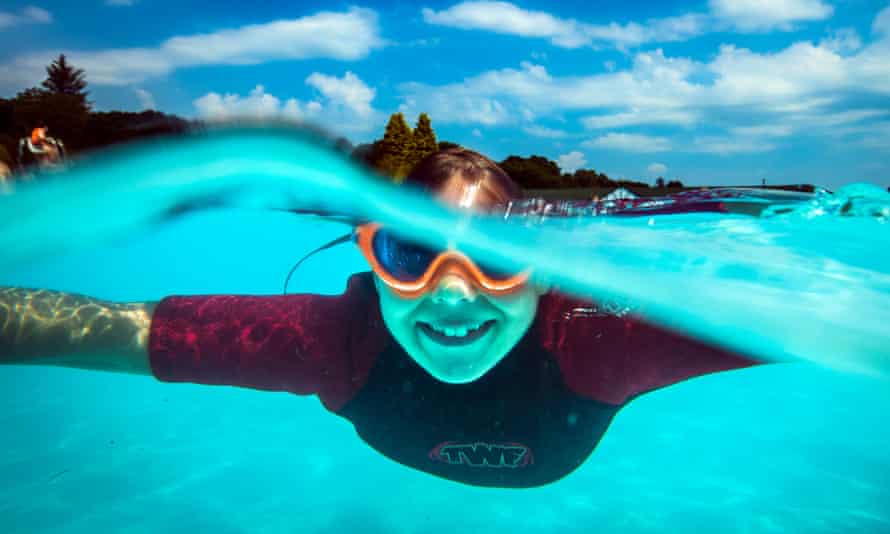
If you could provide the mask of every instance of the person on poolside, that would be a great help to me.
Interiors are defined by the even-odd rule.
[[[19,166],[23,168],[33,166],[43,169],[56,168],[62,164],[66,156],[65,148],[62,141],[48,135],[48,126],[38,126],[32,130],[31,135],[20,139],[18,150],[18,158]]]
[[[405,465],[450,480],[479,486],[528,487],[552,483],[572,472],[588,458],[618,411],[635,397],[698,375],[750,366],[759,362],[663,329],[634,316],[606,310],[596,303],[575,299],[531,281],[528,271],[506,273],[478,264],[457,250],[436,251],[405,241],[376,223],[357,227],[353,237],[373,270],[352,275],[343,295],[209,296],[170,296],[156,303],[123,304],[49,291],[8,288],[0,290],[0,362],[10,364],[44,364],[145,374],[166,382],[189,382],[318,395],[328,410],[352,422],[361,438],[382,454]],[[455,147],[428,156],[410,175],[406,182],[460,209],[490,211],[520,197],[520,190],[494,162],[474,152]]]

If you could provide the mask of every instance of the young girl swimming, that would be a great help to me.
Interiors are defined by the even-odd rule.
[[[328,410],[351,421],[361,438],[384,455],[403,464],[454,481],[481,486],[526,487],[547,484],[568,475],[588,458],[619,410],[637,396],[695,376],[754,365],[756,361],[654,326],[636,316],[611,313],[595,303],[571,298],[534,281],[526,269],[505,272],[480,264],[457,250],[434,250],[402,239],[388,229],[369,222],[356,228],[353,237],[372,269],[352,276],[343,295],[211,296],[170,296],[156,303],[121,304],[52,291],[11,288],[0,289],[0,363],[56,365],[151,375],[160,381],[224,385],[318,396]],[[521,191],[494,162],[470,150],[455,148],[433,154],[416,167],[406,182],[461,210],[492,211],[521,196]]]

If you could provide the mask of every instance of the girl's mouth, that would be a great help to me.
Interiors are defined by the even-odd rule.
[[[481,323],[471,324],[456,327],[450,326],[435,326],[431,324],[418,321],[418,325],[425,334],[434,341],[442,345],[449,346],[460,346],[469,344],[477,340],[487,333],[495,323],[493,319]]]

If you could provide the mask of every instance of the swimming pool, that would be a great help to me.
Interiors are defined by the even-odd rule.
[[[361,532],[475,532],[491,528],[523,532],[710,530],[730,532],[887,530],[888,462],[886,452],[887,370],[888,228],[880,213],[887,199],[867,187],[792,205],[792,211],[762,218],[708,214],[547,220],[466,218],[373,181],[313,142],[284,131],[238,131],[216,132],[145,154],[129,148],[109,159],[93,161],[1,201],[3,249],[0,284],[51,288],[124,301],[152,300],[173,293],[278,293],[288,268],[305,252],[344,232],[344,224],[267,208],[323,207],[400,225],[409,236],[440,244],[448,240],[498,263],[530,258],[540,274],[573,292],[628,302],[669,325],[736,347],[754,348],[787,363],[703,377],[640,398],[622,411],[595,452],[581,468],[555,485],[520,491],[465,487],[416,472],[381,457],[361,442],[346,422],[328,414],[314,398],[203,386],[160,384],[149,379],[72,370],[10,367],[0,369],[6,455],[0,466],[3,484],[0,521],[11,532],[180,531]],[[300,267],[289,290],[339,293],[350,273],[366,269],[357,250],[346,245],[321,253]],[[262,143],[264,158],[254,162],[232,157],[232,147]],[[217,206],[216,210],[185,210],[162,225],[152,224],[172,208]],[[835,202],[847,194],[856,210]]]

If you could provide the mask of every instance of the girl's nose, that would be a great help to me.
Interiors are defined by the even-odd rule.
[[[476,299],[478,292],[473,283],[456,273],[448,273],[439,280],[432,294],[432,298],[433,302],[444,304],[457,304],[461,302],[471,302]]]

